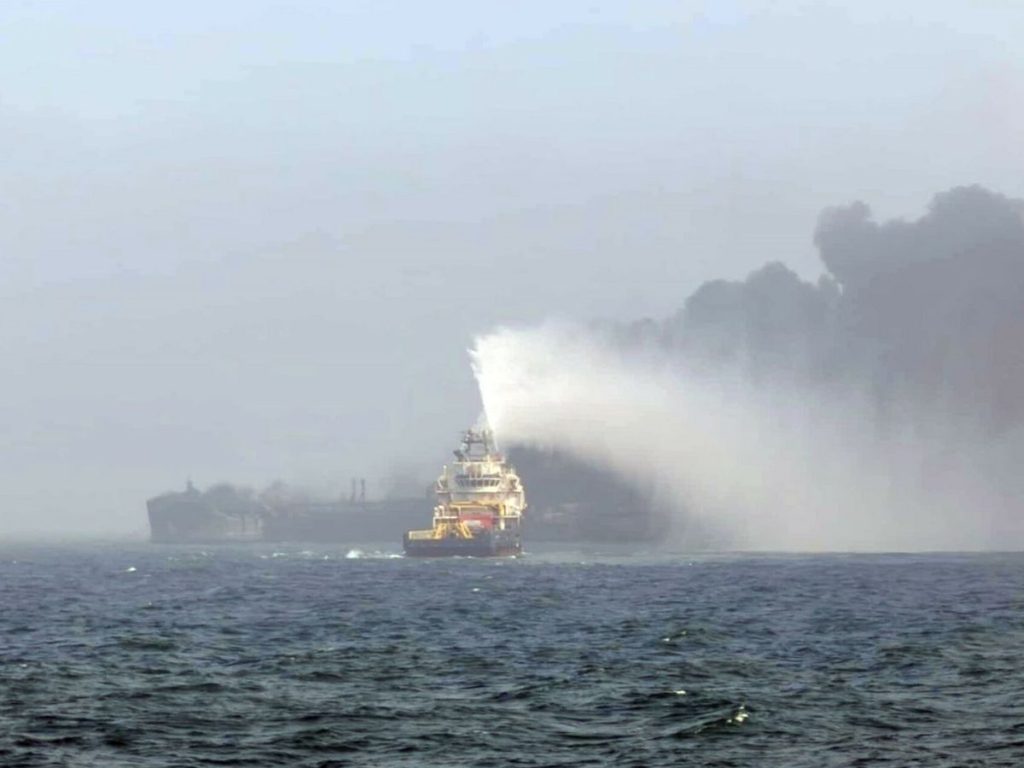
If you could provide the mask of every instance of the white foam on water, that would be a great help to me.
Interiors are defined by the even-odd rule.
[[[345,559],[400,559],[404,556],[400,553],[388,552],[379,550],[365,551],[359,548],[352,548],[345,554]]]

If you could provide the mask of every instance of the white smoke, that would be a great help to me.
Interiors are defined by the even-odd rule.
[[[679,521],[696,518],[726,532],[735,548],[787,550],[959,550],[1007,546],[1007,534],[1020,541],[1021,529],[1005,526],[1005,502],[988,481],[987,458],[976,450],[950,450],[948,443],[892,434],[881,439],[855,402],[838,403],[806,392],[759,389],[737,377],[701,375],[664,362],[653,355],[625,354],[586,328],[551,324],[526,330],[501,329],[476,339],[471,358],[488,422],[502,442],[565,451],[582,460],[610,469],[643,489],[655,488],[658,496],[676,510]]]

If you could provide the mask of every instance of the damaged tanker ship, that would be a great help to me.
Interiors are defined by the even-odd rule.
[[[185,491],[164,493],[147,501],[151,540],[156,543],[181,544],[204,544],[250,542],[306,542],[365,543],[392,540],[396,533],[414,524],[431,502],[426,487],[421,495],[391,496],[376,500],[366,500],[365,481],[354,482],[350,498],[327,499],[312,497],[278,482],[258,494],[246,488],[222,483],[201,491],[189,482]]]
[[[164,493],[147,501],[152,542],[178,544],[257,542],[306,542],[362,545],[392,542],[405,530],[404,549],[411,556],[477,555],[518,555],[522,549],[521,534],[525,532],[533,542],[573,544],[588,543],[659,542],[670,532],[667,510],[651,504],[642,491],[601,470],[583,465],[564,454],[521,448],[512,453],[521,473],[511,468],[508,455],[497,450],[490,432],[479,430],[466,433],[453,465],[446,467],[434,484],[420,486],[414,478],[388,483],[381,498],[367,500],[365,481],[353,480],[351,496],[328,498],[313,496],[279,482],[259,492],[224,482],[200,491],[190,483],[184,491]],[[528,523],[523,515],[526,505],[522,476],[528,477],[532,495]],[[434,517],[429,530],[408,530],[420,527],[434,505]]]

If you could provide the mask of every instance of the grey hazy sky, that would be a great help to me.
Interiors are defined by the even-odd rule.
[[[465,352],[472,336],[499,323],[533,322],[551,315],[626,318],[669,314],[706,278],[739,276],[767,260],[782,259],[808,277],[819,271],[810,236],[820,208],[863,198],[881,216],[917,216],[935,191],[974,182],[1024,198],[1020,141],[1024,126],[1024,11],[1016,2],[632,2],[103,2],[9,2],[0,5],[0,298],[4,398],[0,402],[0,532],[145,531],[144,498],[192,477],[202,485],[224,479],[260,485],[276,477],[325,488],[344,488],[353,473],[379,478],[396,465],[431,475],[460,428],[475,418],[480,408]]]

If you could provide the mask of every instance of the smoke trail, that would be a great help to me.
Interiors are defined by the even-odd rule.
[[[592,332],[574,326],[550,325],[524,330],[502,329],[476,339],[471,356],[487,419],[501,441],[566,451],[583,460],[609,469],[642,488],[653,487],[683,516],[696,516],[728,531],[737,548],[803,550],[885,550],[972,549],[992,546],[1000,531],[993,516],[1000,508],[978,454],[895,434],[879,438],[855,401],[841,404],[796,389],[756,388],[740,377],[697,375],[651,356],[627,355]]]

